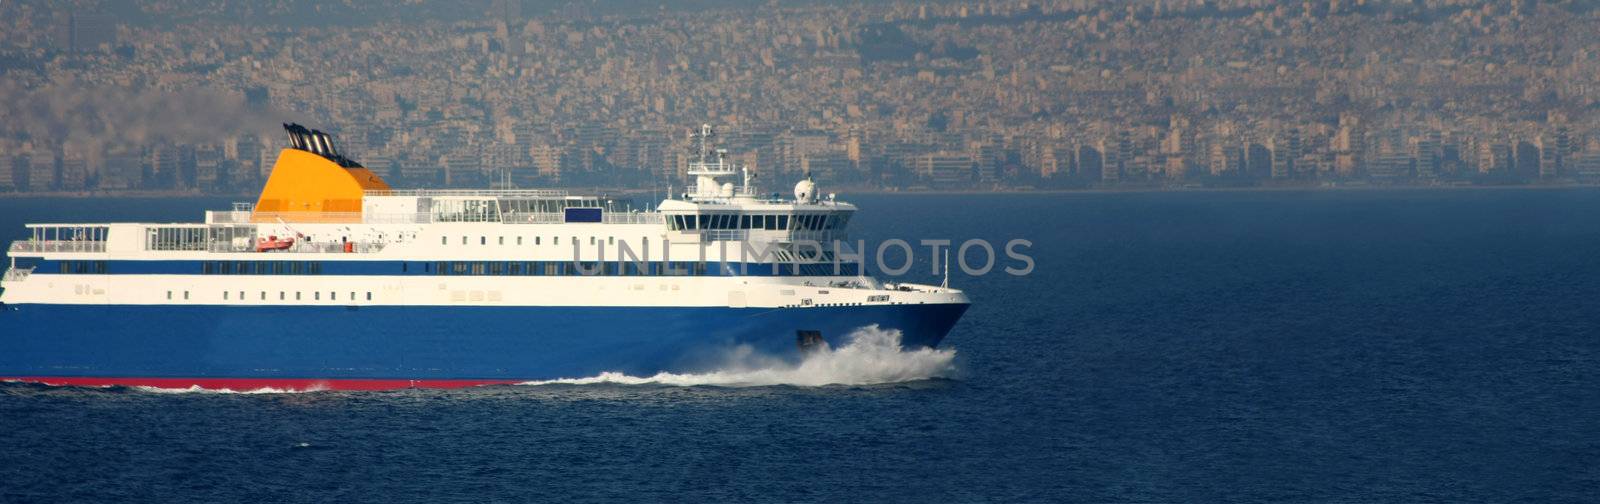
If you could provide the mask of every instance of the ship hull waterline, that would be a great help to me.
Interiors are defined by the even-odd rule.
[[[726,364],[733,349],[745,348],[760,355],[793,360],[801,356],[796,331],[818,331],[834,348],[846,344],[852,334],[869,327],[900,333],[903,348],[937,347],[969,305],[964,303],[782,308],[660,307],[267,306],[75,305],[41,304],[3,305],[0,314],[0,380],[79,386],[139,386],[165,389],[262,390],[381,390],[411,388],[451,388],[594,376],[607,371],[645,377],[660,372],[703,372]]]

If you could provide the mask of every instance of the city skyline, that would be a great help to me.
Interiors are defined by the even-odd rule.
[[[293,1],[240,5],[163,1],[122,4],[82,1],[0,3],[0,15],[15,27],[0,35],[0,88],[6,120],[0,127],[0,192],[183,191],[236,194],[257,189],[282,143],[279,122],[300,122],[335,134],[341,150],[401,187],[665,187],[686,181],[687,132],[700,123],[716,124],[733,159],[777,185],[810,175],[831,187],[878,190],[969,190],[1577,184],[1600,183],[1598,8],[1582,2],[1357,1],[945,2],[938,3],[706,2],[703,9],[495,0],[453,10],[435,4],[322,6]]]

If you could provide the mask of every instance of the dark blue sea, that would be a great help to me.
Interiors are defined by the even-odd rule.
[[[689,377],[490,387],[470,390],[232,394],[0,384],[0,502],[1130,502],[1594,502],[1600,494],[1600,191],[1579,189],[1501,190],[1286,191],[1004,195],[868,195],[847,197],[863,208],[852,224],[857,239],[1031,239],[1032,275],[951,276],[952,286],[967,289],[975,303],[933,359],[954,358],[914,379],[862,385],[808,386],[818,375],[760,386]],[[226,200],[64,200],[0,197],[0,236],[16,237],[24,221],[193,220],[203,208],[226,208]],[[861,366],[906,364],[891,357],[816,371],[859,373]],[[916,281],[932,281],[923,252]],[[105,320],[107,332],[138,321]],[[783,368],[765,376],[806,374]]]

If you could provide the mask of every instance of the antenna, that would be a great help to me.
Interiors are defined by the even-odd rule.
[[[949,289],[949,249],[947,246],[944,250],[943,273],[943,281],[940,288]]]

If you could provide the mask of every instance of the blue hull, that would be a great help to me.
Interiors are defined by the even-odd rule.
[[[729,348],[746,344],[767,355],[798,356],[797,330],[817,330],[835,347],[856,329],[872,325],[901,331],[905,347],[937,346],[968,307],[963,304],[788,308],[441,307],[390,307],[50,305],[28,304],[0,306],[0,377],[96,377],[453,380],[533,380],[591,376],[607,370],[643,376],[661,371],[693,371],[716,365]]]

